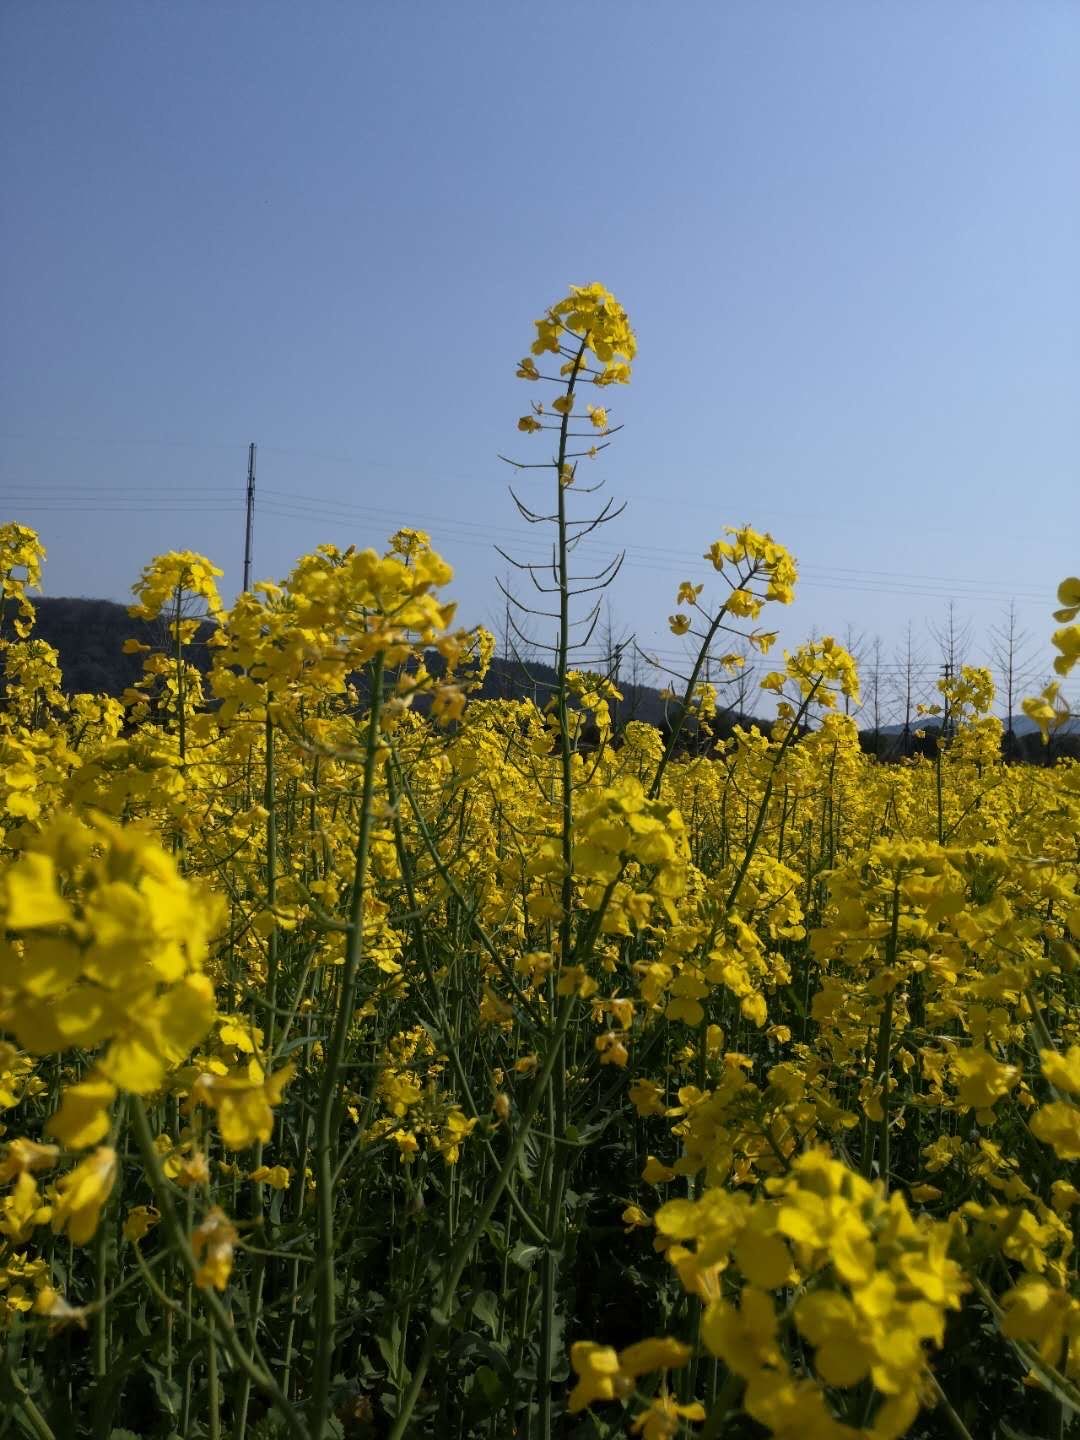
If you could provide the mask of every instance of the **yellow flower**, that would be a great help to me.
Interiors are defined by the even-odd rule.
[[[267,1077],[258,1062],[253,1060],[247,1065],[245,1074],[233,1073],[223,1077],[204,1071],[193,1084],[189,1105],[206,1104],[216,1111],[222,1141],[228,1149],[240,1150],[258,1141],[267,1142],[271,1136],[273,1125],[273,1106],[279,1102],[283,1091],[295,1072],[291,1063]]]
[[[287,1167],[280,1165],[269,1167],[263,1164],[250,1173],[249,1178],[256,1183],[266,1183],[272,1188],[278,1190],[286,1190],[291,1182],[291,1173]]]
[[[827,1384],[847,1388],[860,1382],[869,1372],[874,1359],[874,1349],[863,1344],[865,1325],[851,1300],[841,1292],[822,1289],[801,1297],[795,1307],[794,1318],[799,1332],[815,1346],[814,1369]]]
[[[751,1376],[744,1395],[743,1407],[751,1417],[767,1427],[774,1440],[839,1440],[847,1438],[830,1413],[824,1396],[814,1381],[793,1379],[784,1372],[761,1369]]]
[[[636,1079],[630,1084],[629,1097],[638,1115],[643,1118],[652,1115],[659,1115],[664,1113],[663,1093],[656,1082],[645,1079]]]
[[[642,1178],[647,1184],[656,1185],[670,1182],[675,1177],[676,1171],[670,1167],[663,1164],[654,1156],[648,1155],[642,1173]]]
[[[1056,673],[1063,676],[1068,675],[1080,660],[1080,626],[1072,625],[1053,632],[1051,638],[1053,645],[1062,653],[1054,659],[1054,669]]]
[[[952,1071],[957,1083],[957,1097],[960,1104],[978,1109],[989,1109],[1016,1084],[1020,1076],[1018,1067],[998,1062],[989,1051],[981,1047],[974,1047],[957,1055],[952,1062]]]
[[[545,316],[536,322],[537,337],[531,348],[534,355],[559,352],[564,335],[568,335],[567,343],[576,342],[583,346],[583,361],[590,350],[598,363],[593,377],[596,384],[629,383],[630,363],[636,355],[636,339],[625,311],[609,290],[595,282],[585,286],[571,286],[568,295],[551,307]],[[569,374],[574,364],[568,360],[562,371]]]
[[[632,1390],[632,1380],[621,1373],[618,1355],[614,1348],[583,1340],[571,1346],[571,1365],[579,1378],[568,1399],[568,1410],[572,1415],[597,1401],[619,1398]]]
[[[623,1211],[620,1218],[627,1227],[627,1233],[631,1233],[636,1227],[647,1227],[651,1225],[651,1221],[647,1214],[637,1205],[629,1205]]]
[[[0,1185],[6,1184],[19,1175],[51,1168],[59,1159],[59,1150],[57,1146],[39,1143],[23,1137],[13,1139],[8,1145],[6,1154],[0,1165]]]
[[[743,618],[752,618],[758,615],[762,607],[762,603],[759,597],[742,587],[737,587],[730,594],[726,602],[727,608],[731,614]]]
[[[435,1143],[435,1147],[449,1166],[455,1164],[459,1159],[461,1142],[471,1134],[477,1123],[477,1118],[468,1119],[461,1110],[455,1107],[448,1113],[441,1133]]]
[[[777,1341],[777,1319],[771,1298],[761,1290],[748,1286],[743,1289],[738,1310],[723,1299],[714,1300],[706,1309],[702,1322],[702,1338],[709,1351],[720,1358],[729,1369],[744,1377],[754,1376],[763,1366],[779,1364],[780,1353]]]
[[[1065,622],[1074,619],[1080,612],[1080,577],[1067,577],[1061,582],[1057,593],[1058,605],[1064,608],[1054,613],[1055,620]]]
[[[47,854],[31,852],[23,855],[8,869],[5,882],[6,902],[6,925],[9,930],[32,930],[67,925],[74,919],[72,909],[59,893],[59,879],[53,859]]]
[[[1032,1132],[1038,1139],[1051,1146],[1062,1160],[1070,1161],[1080,1159],[1080,1108],[1065,1101],[1056,1101],[1042,1106],[1031,1119],[1030,1126]]]
[[[192,1250],[199,1263],[194,1282],[201,1287],[212,1287],[222,1292],[226,1288],[233,1266],[234,1247],[239,1237],[236,1229],[220,1207],[214,1206],[203,1221],[192,1233]]]
[[[664,1393],[652,1400],[648,1409],[637,1416],[630,1426],[631,1433],[643,1435],[643,1440],[673,1440],[682,1431],[682,1421],[704,1421],[707,1412],[701,1402],[679,1403],[670,1394]]]
[[[1061,697],[1059,682],[1052,682],[1045,687],[1040,696],[1024,698],[1021,703],[1021,707],[1026,716],[1038,726],[1044,743],[1048,742],[1051,733],[1057,730],[1069,717],[1069,711]]]
[[[389,1137],[397,1145],[399,1153],[399,1160],[404,1164],[411,1163],[419,1150],[419,1143],[414,1133],[401,1128],[392,1131]]]
[[[164,611],[171,611],[179,597],[202,600],[208,614],[219,615],[223,607],[214,581],[224,573],[202,556],[190,551],[181,551],[160,555],[146,566],[133,589],[137,603],[129,607],[129,612],[134,618],[155,619]]]
[[[764,1290],[779,1288],[791,1282],[792,1269],[791,1255],[782,1237],[776,1231],[777,1211],[758,1209],[753,1215],[749,1224],[744,1228],[735,1245],[734,1256],[741,1270],[752,1285]]]
[[[693,1351],[691,1347],[670,1337],[659,1337],[638,1342],[619,1352],[619,1368],[625,1374],[635,1378],[659,1369],[680,1368],[687,1364]]]
[[[118,1030],[102,1061],[102,1069],[117,1086],[135,1094],[148,1094],[160,1085],[167,1067],[184,1059],[212,1026],[215,1012],[213,985],[207,975],[190,974],[151,999]]]
[[[30,1172],[24,1171],[18,1177],[11,1193],[0,1200],[0,1234],[5,1235],[14,1246],[23,1245],[29,1240],[35,1227],[49,1222],[52,1214],[52,1208],[40,1198],[36,1182]]]
[[[909,1197],[917,1203],[924,1204],[941,1198],[942,1192],[938,1187],[927,1184],[917,1184],[909,1188]]]
[[[1080,1045],[1073,1045],[1063,1054],[1047,1049],[1040,1050],[1039,1055],[1042,1071],[1048,1081],[1057,1089],[1075,1094],[1080,1093]]]
[[[101,1146],[69,1172],[58,1180],[56,1187],[57,1196],[52,1216],[52,1228],[56,1232],[66,1229],[73,1244],[84,1244],[95,1234],[102,1210],[114,1186],[118,1168],[116,1151],[110,1146]]]
[[[629,1053],[622,1037],[617,1032],[609,1031],[596,1037],[595,1048],[599,1055],[601,1064],[612,1064],[621,1068],[626,1066],[629,1057]]]
[[[86,1081],[65,1087],[60,1108],[46,1124],[46,1132],[54,1137],[70,1150],[85,1149],[101,1140],[109,1132],[110,1122],[109,1108],[117,1096],[116,1087],[99,1073],[92,1073]]]
[[[142,1239],[160,1220],[160,1216],[155,1208],[143,1205],[132,1208],[128,1213],[122,1228],[123,1238],[131,1242],[136,1242]]]
[[[460,686],[445,684],[437,686],[432,697],[431,710],[432,717],[442,724],[447,724],[459,720],[464,712],[467,697]]]
[[[51,1323],[49,1328],[51,1333],[73,1324],[84,1330],[87,1325],[87,1307],[76,1307],[71,1305],[60,1292],[47,1284],[39,1292],[34,1303],[34,1312],[48,1317]]]

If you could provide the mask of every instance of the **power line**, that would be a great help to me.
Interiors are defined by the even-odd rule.
[[[50,482],[44,481],[10,485],[5,488],[5,493],[34,496],[43,495],[54,498],[58,496],[125,495],[141,495],[147,493],[147,487],[143,485],[92,484],[79,482]],[[208,496],[223,496],[225,492],[221,486],[198,486],[184,485],[184,494],[197,497]],[[171,490],[160,494],[173,494]]]
[[[799,565],[800,574],[819,574],[861,577],[879,577],[904,581],[925,581],[952,586],[975,586],[982,590],[988,588],[982,579],[840,566],[818,566],[811,563]],[[374,506],[359,506],[327,497],[313,496],[266,487],[262,492],[295,508],[345,516],[384,515],[397,520],[401,512]],[[522,533],[503,526],[493,526],[456,517],[420,514],[416,517],[426,524],[459,527],[465,526],[491,534],[500,533],[517,537]],[[632,542],[626,549],[630,553],[670,558],[681,563],[691,563],[685,552],[677,548]],[[1040,600],[1048,591],[1002,589],[1001,594],[1026,594]]]
[[[1011,599],[1027,606],[1051,606],[1052,593],[997,589],[959,590],[955,587],[979,583],[965,580],[920,584],[899,577],[891,582],[884,576],[892,572],[848,571],[837,573],[818,567],[805,567],[798,582],[799,590],[890,595],[914,599],[944,600],[953,599],[979,604],[1002,603]],[[223,499],[199,500],[188,496],[148,497],[143,491],[138,504],[111,493],[91,503],[80,495],[51,494],[45,499],[17,493],[7,495],[9,504],[25,513],[138,514],[185,514],[191,516],[234,514],[245,510],[244,504]],[[542,564],[551,550],[548,544],[533,536],[460,522],[446,522],[413,515],[419,523],[439,525],[443,545],[468,545],[490,550],[496,541],[527,556],[534,563]],[[371,523],[360,510],[339,513],[267,501],[263,513],[276,518],[326,524]],[[670,577],[673,587],[692,571],[691,564],[677,570],[674,564],[648,559],[649,547],[628,546],[626,565],[628,569]]]
[[[198,440],[179,438],[124,438],[63,434],[52,431],[47,435],[15,431],[0,431],[0,439],[40,445],[76,444],[84,448],[115,448],[184,449],[233,452],[237,442],[228,440]],[[486,483],[486,479],[473,472],[424,469],[404,460],[392,461],[373,459],[366,455],[360,461],[353,455],[289,446],[275,446],[262,443],[263,453],[315,460],[356,469],[404,472],[414,477],[449,478]],[[717,505],[686,496],[672,497],[622,492],[621,499],[647,504],[677,504],[679,508],[715,514]],[[787,520],[818,520],[818,512],[794,511],[776,508],[766,496],[756,496],[754,504],[759,511]],[[879,529],[878,520],[845,515],[831,519],[832,528],[851,530]],[[918,527],[908,527],[908,533],[951,535],[953,527],[928,525],[920,520]],[[1046,538],[1045,533],[1020,535],[1010,530],[1011,538],[1041,544]],[[687,475],[700,484],[712,477]]]
[[[798,585],[805,589],[826,589],[936,599],[954,598],[974,602],[989,602],[1013,599],[1032,604],[1049,604],[1052,599],[1051,591],[1041,592],[983,588],[959,591],[954,587],[981,584],[973,580],[956,579],[935,584],[912,583],[897,572],[881,572],[849,570],[836,574],[823,566],[802,568]],[[550,544],[528,534],[466,521],[412,513],[413,521],[434,528],[443,543],[491,545],[495,541],[532,556],[549,553]],[[378,507],[343,507],[336,511],[325,506],[275,500],[267,503],[267,512],[283,518],[341,524],[369,522],[374,516],[400,520],[400,511],[383,510]],[[674,562],[660,562],[648,557],[666,553],[660,548],[632,544],[625,547],[629,568],[670,576],[675,583],[686,577],[696,562],[684,561],[684,568],[676,570]],[[883,577],[896,573],[895,584]]]
[[[19,486],[8,492],[9,503],[27,512],[53,513],[214,514],[234,513],[244,507],[229,499],[219,486],[186,487],[183,493],[151,494],[143,487],[120,485],[91,486],[75,482],[45,482],[39,486]],[[890,595],[932,600],[953,598],[978,604],[1011,600],[1050,606],[1053,598],[1050,588],[1015,590],[992,586],[979,579],[839,566],[834,567],[810,565],[800,567],[799,589]],[[265,513],[283,519],[343,525],[352,523],[369,524],[376,519],[398,524],[402,511],[375,506],[359,506],[331,498],[266,487]],[[458,517],[412,514],[413,521],[436,529],[443,544],[490,546],[495,540],[506,548],[512,547],[538,563],[550,553],[550,544],[537,535]],[[676,583],[701,562],[671,547],[632,542],[626,549],[628,566],[634,570],[669,576]]]
[[[150,505],[109,503],[81,504],[72,502],[53,503],[15,501],[20,510],[27,512],[67,513],[152,514],[178,513],[202,516],[208,514],[237,513],[243,509],[243,505],[226,503],[210,505],[193,506],[182,501],[173,501]]]

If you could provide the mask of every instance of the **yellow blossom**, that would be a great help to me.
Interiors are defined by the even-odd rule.
[[[57,1196],[52,1215],[52,1226],[54,1231],[66,1230],[72,1242],[78,1245],[86,1244],[96,1231],[102,1210],[111,1193],[117,1174],[117,1153],[111,1146],[101,1146],[56,1182]]]

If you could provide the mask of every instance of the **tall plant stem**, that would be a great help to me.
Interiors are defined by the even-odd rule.
[[[752,831],[739,869],[728,896],[725,909],[729,911],[736,902],[761,836],[770,804],[778,768],[784,756],[796,737],[798,728],[822,682],[820,675],[804,699],[787,732],[776,755],[766,782]]]
[[[212,1289],[200,1286],[196,1290],[202,1305],[214,1322],[216,1331],[234,1363],[279,1410],[293,1440],[312,1440],[309,1432],[271,1374],[260,1367],[237,1336],[228,1311]],[[137,1142],[162,1220],[163,1228],[189,1279],[194,1282],[198,1267],[186,1232],[179,1220],[169,1187],[162,1170],[145,1106],[139,1097],[132,1097],[132,1114]]]
[[[109,1248],[106,1218],[104,1213],[99,1220],[98,1231],[95,1237],[95,1304],[94,1327],[94,1375],[97,1380],[103,1380],[108,1372],[108,1325],[107,1290]]]
[[[275,730],[268,704],[265,719],[265,737],[263,805],[267,812],[265,839],[266,849],[266,897],[268,909],[273,911],[277,897],[277,827],[275,773]],[[273,1054],[277,1016],[278,970],[278,935],[276,924],[267,941],[267,1012],[266,1051]],[[249,1318],[252,1334],[257,1335],[261,1319],[266,1265],[265,1257],[259,1255],[256,1261],[249,1301]],[[234,1440],[245,1440],[251,1388],[251,1377],[243,1376],[238,1393],[233,1431]],[[264,1223],[264,1191],[261,1181],[253,1184],[252,1211],[256,1229],[261,1231]],[[254,1169],[262,1166],[263,1148],[261,1140],[256,1147]]]
[[[544,1062],[534,1082],[517,1130],[497,1175],[471,1226],[458,1241],[440,1285],[438,1304],[432,1309],[432,1317],[422,1350],[413,1369],[412,1379],[388,1436],[388,1440],[401,1440],[405,1434],[440,1338],[449,1324],[451,1307],[463,1272],[513,1174],[533,1121],[546,1094],[548,1083],[557,1058],[562,1054],[562,1045],[573,1009],[573,996],[564,996],[562,1001]]]
[[[890,989],[884,1003],[879,1029],[875,1068],[875,1084],[881,1087],[880,1101],[882,1116],[879,1127],[879,1175],[887,1193],[889,1184],[890,1157],[890,1106],[889,1081],[895,987]],[[900,892],[898,881],[893,889],[891,926],[886,946],[886,966],[891,970],[895,964],[897,955],[900,905]],[[863,1163],[865,1176],[869,1179],[873,1161],[873,1144],[868,1144]]]
[[[565,1160],[559,1143],[566,1126],[565,1065],[562,1061],[565,1033],[557,1042],[556,1062],[551,1068],[547,1094],[548,1126],[553,1140],[546,1141],[541,1186],[542,1222],[550,1240],[542,1259],[541,1333],[537,1383],[540,1403],[540,1435],[546,1440],[551,1436],[552,1410],[551,1380],[554,1358],[555,1322],[565,1168]],[[572,944],[573,858],[573,752],[569,723],[567,678],[570,641],[570,589],[565,472],[570,406],[562,414],[557,461],[557,553],[559,600],[559,626],[557,660],[557,711],[560,733],[561,787],[561,855],[563,867],[558,968],[569,962]],[[566,387],[566,397],[572,400],[588,340],[588,332],[581,341]]]
[[[684,727],[693,693],[716,635],[729,610],[725,603],[713,619],[700,647],[681,699],[675,724],[672,728],[649,789],[650,798],[659,798],[664,775],[676,749]]]
[[[354,1013],[359,972],[364,953],[364,923],[368,893],[367,874],[375,783],[380,749],[380,718],[382,698],[384,659],[380,652],[372,663],[359,832],[357,839],[348,936],[336,1014],[324,1064],[324,1071],[315,1118],[313,1167],[316,1180],[317,1255],[315,1265],[315,1353],[312,1368],[308,1423],[313,1437],[321,1437],[326,1426],[336,1329],[334,1195],[335,1135],[340,1083]]]

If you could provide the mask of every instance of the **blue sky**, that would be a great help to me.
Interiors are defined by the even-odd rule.
[[[627,306],[640,338],[633,384],[614,396],[625,430],[593,471],[630,504],[602,544],[630,552],[611,598],[617,625],[649,648],[679,652],[666,624],[680,579],[707,579],[700,556],[726,523],[767,527],[797,553],[805,579],[796,605],[780,617],[788,644],[811,632],[879,636],[889,663],[910,621],[928,678],[948,598],[972,628],[971,659],[983,659],[989,628],[1015,596],[1035,681],[1047,668],[1054,587],[1080,567],[1080,10],[1071,0],[800,3],[414,4],[63,4],[10,0],[0,15],[4,336],[0,361],[0,473],[5,515],[39,527],[48,546],[47,592],[124,597],[143,562],[161,549],[194,547],[223,565],[229,595],[239,586],[247,442],[259,443],[256,573],[275,579],[318,541],[379,545],[398,522],[424,526],[454,565],[462,619],[500,623],[492,544],[521,537],[497,452],[545,458],[514,426],[537,391],[512,377],[536,316],[572,283],[601,279]]]

